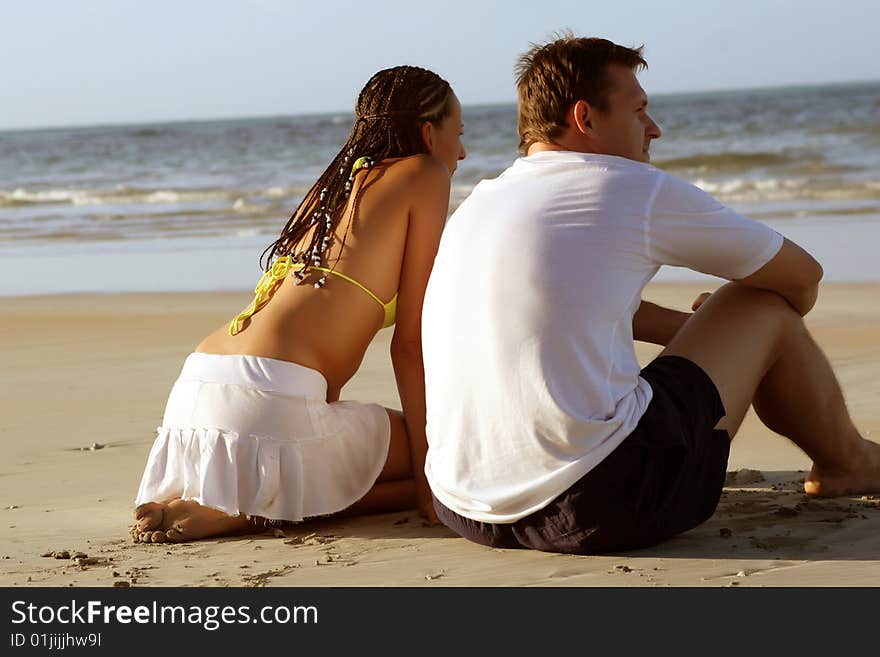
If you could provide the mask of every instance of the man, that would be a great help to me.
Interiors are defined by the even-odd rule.
[[[751,404],[767,427],[791,439],[814,460],[804,488],[808,495],[830,496],[880,490],[880,446],[862,438],[852,424],[830,365],[801,321],[816,301],[822,269],[809,254],[768,227],[733,212],[697,188],[648,164],[650,145],[662,132],[647,112],[648,100],[634,73],[646,65],[639,49],[629,49],[601,39],[565,37],[526,53],[518,66],[520,158],[496,179],[482,181],[447,223],[422,310],[429,452],[425,467],[439,518],[461,536],[489,546],[588,554],[650,546],[702,523],[714,513],[724,483],[730,442]],[[663,264],[686,267],[734,281],[695,303],[696,313],[680,313],[641,300],[641,290]],[[640,372],[632,340],[665,345],[661,355]]]

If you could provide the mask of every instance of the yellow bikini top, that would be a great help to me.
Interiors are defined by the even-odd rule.
[[[229,328],[229,334],[233,336],[242,331],[244,322],[259,310],[268,302],[278,285],[293,271],[306,270],[316,270],[339,277],[357,286],[372,298],[383,308],[384,318],[382,329],[392,326],[396,322],[397,292],[388,303],[382,302],[379,297],[361,283],[341,272],[322,267],[306,265],[302,263],[293,263],[292,256],[288,255],[276,259],[269,270],[262,275],[255,289],[255,298],[251,305],[231,321]]]

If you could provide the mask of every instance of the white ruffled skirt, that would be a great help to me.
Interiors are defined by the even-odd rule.
[[[327,382],[319,372],[290,362],[253,356],[194,353],[189,355],[168,399],[163,420],[150,453],[136,499],[136,505],[178,498],[190,499],[232,515],[245,514],[275,520],[297,521],[343,510],[365,495],[376,481],[386,461],[390,439],[390,422],[384,407],[351,401],[326,402]]]

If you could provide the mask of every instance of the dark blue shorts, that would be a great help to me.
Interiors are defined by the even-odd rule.
[[[603,461],[544,508],[511,524],[496,524],[477,521],[460,516],[434,500],[435,509],[441,521],[464,538],[488,546],[500,548],[527,548],[560,553],[593,554],[629,550],[651,546],[701,524],[715,512],[724,483],[731,440],[726,431],[713,429],[725,412],[720,396],[712,380],[699,366],[682,357],[664,356],[654,360],[640,372],[654,390],[652,400],[634,431]]]

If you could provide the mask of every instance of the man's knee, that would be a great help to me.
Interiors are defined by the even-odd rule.
[[[792,326],[802,325],[802,317],[780,293],[734,282],[726,284],[713,295],[718,297],[717,301],[729,303],[732,311],[747,313],[749,317],[771,317]]]

